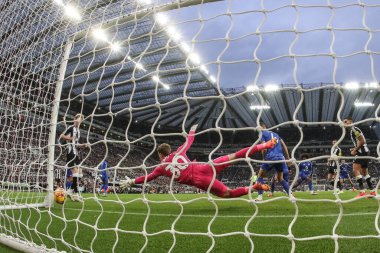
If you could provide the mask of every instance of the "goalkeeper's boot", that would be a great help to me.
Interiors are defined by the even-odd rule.
[[[258,191],[261,190],[265,191],[269,191],[270,190],[270,186],[267,184],[262,184],[257,181],[253,186],[253,190],[254,189]]]
[[[270,140],[264,143],[264,148],[266,149],[270,149],[272,148],[278,143],[278,139],[274,137],[275,138],[273,138]]]

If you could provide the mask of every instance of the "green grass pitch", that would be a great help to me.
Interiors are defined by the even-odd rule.
[[[180,194],[174,195],[182,204],[171,202],[175,199],[169,194],[158,195],[150,194],[145,196],[149,201],[144,203],[142,196],[137,194],[109,195],[104,198],[84,193],[84,203],[67,200],[64,205],[55,204],[52,210],[39,208],[40,212],[30,209],[0,211],[1,233],[18,235],[39,244],[69,252],[91,251],[98,252],[138,252],[145,246],[144,252],[168,252],[173,245],[173,252],[205,252],[214,244],[212,252],[250,252],[252,246],[248,236],[252,239],[255,252],[290,252],[292,243],[287,236],[296,210],[294,203],[284,198],[273,198],[271,202],[254,204],[241,199],[227,200],[213,197],[213,201],[209,201],[207,194]],[[330,192],[321,192],[316,196],[312,196],[308,193],[297,192],[296,197],[305,201],[297,201],[298,217],[290,230],[295,238],[295,252],[335,252],[335,243],[331,237],[339,212],[339,205],[332,201],[307,202],[312,199],[326,199],[335,200],[335,196]],[[376,227],[376,214],[379,209],[379,199],[360,199],[350,203],[342,204],[344,214],[336,230],[336,234],[347,236],[359,236],[370,235],[374,238],[342,238],[338,240],[339,252],[380,252],[380,237]],[[347,191],[339,197],[345,200],[354,197],[357,193]],[[254,235],[243,234],[245,229]],[[315,237],[314,240],[302,240],[309,237]],[[276,196],[284,197],[283,193],[277,193]],[[66,224],[61,218],[67,219]],[[146,234],[141,233],[145,230]]]

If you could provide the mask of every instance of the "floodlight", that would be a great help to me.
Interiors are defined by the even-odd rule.
[[[65,13],[66,15],[74,20],[78,20],[77,21],[81,20],[81,16],[79,10],[75,7],[71,5],[67,5],[63,8],[65,9]]]
[[[344,86],[344,88],[350,90],[354,90],[359,89],[359,83],[357,82],[347,82]]]
[[[370,107],[374,106],[374,104],[370,102],[356,102],[353,104],[357,107]]]
[[[161,25],[165,25],[167,24],[169,20],[167,16],[166,15],[161,13],[157,13],[155,16],[156,21]]]
[[[267,84],[269,85],[265,85],[264,89],[266,89],[264,90],[268,92],[272,91],[276,91],[279,90],[279,86],[274,84]]]

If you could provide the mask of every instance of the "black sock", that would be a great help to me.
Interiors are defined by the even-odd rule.
[[[364,189],[363,183],[363,179],[362,178],[358,178],[360,179],[357,179],[357,181],[359,185],[359,189],[362,190]]]
[[[342,186],[341,182],[339,180],[337,184],[340,191],[341,190],[342,190],[343,187]]]
[[[371,181],[371,177],[367,177],[369,178],[366,178],[366,180],[369,190],[373,190],[373,185]]]
[[[72,186],[71,184],[71,189],[73,189],[74,193],[78,193],[77,180],[78,178],[77,177],[73,177]]]

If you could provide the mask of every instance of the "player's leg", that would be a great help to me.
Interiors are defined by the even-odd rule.
[[[339,193],[343,193],[343,188],[344,178],[342,177],[340,177],[338,182],[337,185],[338,183]]]
[[[104,191],[103,196],[106,196],[107,195],[108,187],[108,179],[105,179],[103,182],[103,189]]]
[[[307,180],[308,185],[308,189],[309,191],[312,195],[316,195],[318,194],[317,192],[313,190],[313,185],[312,174],[308,175],[306,180]]]
[[[211,193],[219,197],[224,198],[235,198],[249,194],[250,190],[250,187],[240,187],[235,189],[231,189],[229,188],[220,181],[216,179],[215,180],[210,190]],[[252,186],[251,191],[254,190],[267,190],[270,188],[266,185],[264,185],[256,184]]]
[[[66,177],[65,189],[67,192],[70,188],[71,190],[72,180],[72,171],[69,167],[66,171],[66,174],[65,179]]]
[[[274,191],[275,187],[276,179],[275,175],[273,175],[270,181],[271,182],[270,187],[270,193],[268,193],[268,197],[272,197],[274,195]]]
[[[365,192],[363,182],[363,178],[361,174],[361,165],[358,159],[354,161],[353,166],[353,172],[359,185],[359,188],[360,192],[358,196],[357,197],[365,196]]]
[[[368,188],[370,191],[370,195],[375,196],[376,196],[376,189],[375,191],[373,185],[371,181],[371,177],[368,172],[367,166],[368,164],[367,162],[362,160],[362,165],[361,174],[362,174],[364,179],[365,179],[368,186]]]
[[[352,191],[356,191],[355,186],[350,176],[348,176],[348,179],[350,184],[352,188]]]
[[[247,147],[238,151],[235,153],[219,157],[213,160],[213,163],[217,174],[219,173],[226,168],[232,165],[232,163],[227,163],[236,159],[248,157],[253,155],[253,154],[263,150],[269,148],[273,147],[277,142],[276,138],[271,140],[270,141],[260,144],[256,145],[251,148],[252,147]]]
[[[271,170],[271,164],[269,164],[265,163],[267,164],[262,164],[260,169],[258,173],[257,183],[264,184],[264,179],[266,172],[267,171]],[[263,198],[263,191],[261,190],[258,191],[258,197],[254,200],[258,201],[261,201]]]
[[[283,188],[288,195],[289,195],[289,185],[287,181],[283,179],[285,178],[283,176],[284,164],[286,163],[279,163],[275,165],[276,170],[277,180],[283,187]]]
[[[295,189],[306,179],[306,175],[302,172],[300,172],[297,181],[294,186],[293,189]]]

